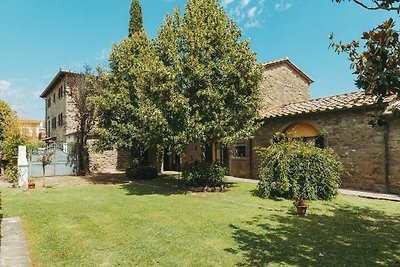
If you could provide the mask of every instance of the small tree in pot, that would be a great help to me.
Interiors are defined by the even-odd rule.
[[[54,154],[54,152],[48,149],[45,149],[42,154],[41,156],[41,160],[43,172],[42,182],[42,186],[45,187],[45,170],[46,166],[50,164],[52,161]]]

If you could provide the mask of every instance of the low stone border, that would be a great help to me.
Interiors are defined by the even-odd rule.
[[[218,187],[211,187],[207,186],[203,187],[189,187],[187,191],[189,192],[187,193],[194,192],[226,192],[230,190],[226,187],[227,186],[222,185]]]

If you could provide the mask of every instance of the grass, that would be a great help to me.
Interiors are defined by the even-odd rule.
[[[290,200],[265,200],[252,196],[251,191],[255,188],[254,184],[239,183],[226,193],[213,193],[183,194],[172,180],[151,181],[148,185],[94,185],[32,190],[26,193],[13,189],[2,189],[4,217],[22,216],[35,265],[44,266],[238,266],[400,266],[400,203],[381,201],[345,196],[340,196],[332,202],[312,201],[306,216],[302,217],[293,214],[293,206]]]

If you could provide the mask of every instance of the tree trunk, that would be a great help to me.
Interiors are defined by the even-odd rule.
[[[46,165],[42,166],[43,170],[42,183],[42,187],[45,187],[45,169]]]

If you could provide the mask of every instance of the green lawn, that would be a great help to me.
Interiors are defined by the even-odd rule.
[[[285,200],[280,201],[266,200],[252,196],[253,184],[236,184],[228,193],[203,193],[186,195],[172,187],[174,183],[169,180],[151,182],[172,189],[168,190],[141,185],[94,185],[47,189],[38,189],[25,192],[14,189],[2,189],[4,217],[21,216],[32,249],[35,265],[43,266],[250,266],[400,266],[400,203],[344,196],[340,196],[332,202],[312,201],[305,217],[294,215],[291,201]]]

